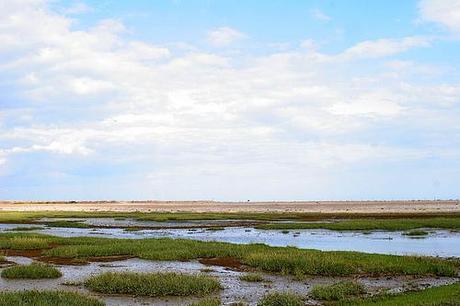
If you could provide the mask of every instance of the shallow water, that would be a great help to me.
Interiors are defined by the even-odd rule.
[[[244,227],[228,227],[223,230],[213,231],[205,229],[179,229],[167,228],[151,230],[127,231],[121,228],[46,228],[35,232],[65,237],[87,236],[94,237],[121,238],[131,239],[168,237],[173,238],[182,238],[209,241],[219,241],[242,244],[257,243],[264,243],[271,246],[294,246],[307,249],[354,251],[370,253],[451,257],[460,257],[460,233],[455,233],[444,230],[437,230],[422,238],[411,238],[399,232],[387,232],[379,231],[368,234],[350,231],[344,232],[317,229],[313,230],[296,230],[283,233],[279,230],[260,230]],[[0,224],[0,231],[20,226],[24,227],[24,224],[17,225],[11,224]]]
[[[124,227],[136,226],[137,227],[155,227],[170,228],[185,227],[208,226],[227,226],[237,224],[253,224],[257,222],[246,220],[190,220],[164,221],[146,221],[129,218],[122,218],[118,219],[112,218],[42,218],[37,220],[40,222],[67,221],[76,221],[93,226]]]

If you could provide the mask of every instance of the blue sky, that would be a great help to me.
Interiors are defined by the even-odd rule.
[[[0,199],[64,200],[75,199],[141,199],[280,200],[411,199],[459,198],[460,162],[460,0],[377,1],[246,1],[164,0],[148,1],[0,0]]]

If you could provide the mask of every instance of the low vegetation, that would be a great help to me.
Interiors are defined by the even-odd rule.
[[[5,235],[9,235],[10,238],[5,240],[0,238],[0,249],[24,250],[44,249],[48,248],[49,244],[47,239],[42,238],[39,236],[29,235],[31,234],[10,233],[12,234],[3,234]]]
[[[424,230],[416,229],[415,230],[411,230],[403,233],[403,235],[410,236],[414,236],[412,237],[418,236],[416,237],[425,236],[429,234],[430,233]]]
[[[219,282],[214,278],[203,275],[193,275],[173,273],[142,273],[120,272],[108,272],[102,274],[93,276],[84,282],[85,287],[93,291],[108,294],[127,294],[139,296],[149,296],[153,297],[166,296],[203,296],[215,292],[221,288]]]
[[[315,299],[319,300],[330,301],[337,301],[344,300],[348,298],[361,295],[366,293],[364,286],[359,283],[352,281],[343,281],[330,285],[320,285],[314,286],[310,292],[310,296]]]
[[[44,224],[49,227],[55,227],[74,228],[90,228],[91,226],[87,224],[77,221],[71,221],[59,220],[61,221],[57,221],[45,222]]]
[[[261,274],[257,273],[249,273],[242,275],[239,279],[243,281],[250,282],[262,282],[265,280],[263,276]]]
[[[21,226],[19,227],[12,228],[5,230],[8,231],[29,231],[40,230],[44,229],[43,227],[35,226],[31,226],[25,227]]]
[[[2,233],[0,237],[0,250],[20,246],[25,249],[29,247],[27,243],[31,243],[31,248],[35,248],[39,245],[47,247],[51,245],[55,247],[43,251],[42,255],[82,261],[90,257],[113,256],[132,256],[149,260],[189,260],[201,258],[231,257],[242,263],[262,271],[289,274],[298,276],[307,275],[342,276],[362,274],[371,275],[422,275],[457,276],[457,264],[453,261],[424,257],[370,254],[355,252],[307,250],[290,247],[271,247],[261,244],[242,245],[220,242],[208,242],[184,239],[159,238],[143,239],[120,239],[85,237],[64,238],[38,234],[26,233]]]
[[[40,263],[33,263],[29,265],[18,265],[6,268],[1,272],[1,277],[11,279],[37,279],[54,278],[58,278],[62,276],[62,273],[56,268],[52,266]]]
[[[263,221],[286,220],[313,221],[332,219],[344,219],[352,221],[368,220],[372,221],[377,220],[383,221],[390,220],[397,220],[396,223],[406,221],[420,221],[423,223],[431,222],[428,220],[437,219],[434,221],[434,227],[447,228],[460,228],[460,214],[452,213],[374,213],[376,214],[369,213],[365,214],[361,213],[313,213],[281,212],[259,213],[249,212],[221,213],[165,212],[87,212],[57,211],[53,212],[47,211],[26,212],[2,211],[0,214],[0,223],[32,223],[36,222],[41,218],[112,218],[119,220],[130,218],[138,220],[151,221],[178,221],[201,220],[254,220]]]
[[[260,306],[303,306],[304,304],[304,299],[300,296],[296,294],[287,292],[273,292],[275,293],[270,293],[266,295],[261,299],[257,305]]]
[[[431,288],[416,292],[410,292],[392,295],[375,296],[375,297],[363,299],[355,299],[341,303],[341,305],[366,306],[460,306],[460,283],[455,283],[455,284]]]
[[[212,298],[206,298],[196,302],[189,304],[189,306],[220,306],[221,304],[221,303],[220,299],[215,297],[210,297]]]
[[[77,293],[62,291],[38,291],[33,290],[29,291],[3,292],[0,292],[0,305],[34,306],[60,306],[64,305],[69,306],[104,306],[104,303],[92,298],[87,297]]]
[[[325,229],[341,231],[354,230],[364,231],[375,230],[397,231],[424,228],[455,229],[460,229],[460,217],[433,217],[431,218],[392,219],[378,218],[357,219],[345,220],[334,222],[317,222],[313,223],[303,222],[278,223],[260,224],[255,228],[267,230],[287,230],[310,229]]]

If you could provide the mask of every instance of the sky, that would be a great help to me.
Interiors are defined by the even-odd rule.
[[[0,0],[0,199],[19,200],[96,200],[100,199],[213,200],[227,201],[296,200],[460,199],[460,0],[335,0],[300,1],[296,0],[148,0],[125,1],[113,0]]]

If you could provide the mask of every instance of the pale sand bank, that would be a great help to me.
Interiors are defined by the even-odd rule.
[[[129,212],[133,211],[148,212],[152,211],[171,212],[275,212],[338,213],[439,213],[460,212],[460,200],[444,200],[434,201],[420,200],[418,201],[321,201],[289,202],[225,202],[203,201],[123,201],[65,202],[28,202],[0,201],[0,210],[7,211],[108,211]]]

